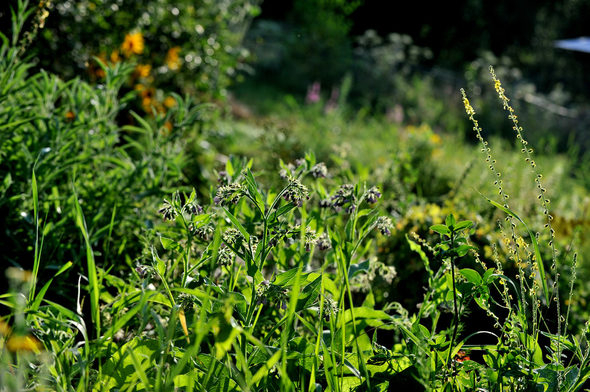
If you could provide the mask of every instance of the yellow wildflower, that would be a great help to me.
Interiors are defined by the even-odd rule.
[[[121,46],[121,50],[126,57],[129,57],[134,54],[142,54],[144,49],[144,40],[143,35],[139,32],[131,33],[126,35],[123,43]]]
[[[42,349],[42,344],[38,339],[33,336],[29,334],[30,335],[22,336],[14,335],[9,338],[6,343],[6,346],[9,351],[14,352],[31,351],[37,353]]]
[[[139,78],[145,78],[149,76],[151,71],[151,65],[147,64],[140,64],[135,67],[135,69],[134,74]]]
[[[0,320],[0,335],[8,336],[11,332],[11,328],[9,324],[2,320]]]
[[[119,52],[118,50],[114,50],[110,55],[110,59],[112,63],[116,63],[120,61],[120,57]]]
[[[22,283],[29,282],[31,281],[33,276],[31,271],[24,270],[20,268],[14,267],[10,267],[6,269],[6,276],[10,279],[17,282]]]
[[[463,96],[463,102],[467,115],[471,116],[475,115],[475,112],[469,101],[466,96],[465,92],[462,88],[461,91],[461,92]]]
[[[433,132],[430,136],[430,140],[432,144],[438,145],[441,144],[442,140],[440,136],[438,134],[434,133]]]
[[[176,106],[176,100],[171,96],[167,96],[169,97],[166,97],[163,103],[166,108],[171,108],[175,106]]]
[[[168,50],[167,54],[166,55],[165,62],[167,66],[170,70],[178,70],[180,66],[180,59],[179,55],[181,48],[177,46]]]

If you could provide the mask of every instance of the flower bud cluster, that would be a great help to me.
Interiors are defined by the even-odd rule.
[[[310,198],[308,188],[304,185],[298,179],[291,177],[289,180],[289,184],[283,194],[283,197],[286,201],[291,202],[300,207],[302,206],[304,200],[308,200]]]
[[[224,244],[222,244],[219,249],[218,252],[218,257],[217,261],[220,266],[227,266],[231,265],[233,258],[233,252]]]
[[[233,247],[233,248],[237,248],[241,244],[244,239],[243,235],[240,232],[240,231],[234,228],[229,228],[224,232],[222,236],[223,242]]]
[[[174,207],[168,200],[164,200],[164,204],[163,205],[158,211],[158,213],[162,214],[162,215],[165,220],[173,220],[176,216],[176,212]]]
[[[215,227],[211,224],[206,224],[199,227],[196,227],[193,225],[190,226],[191,234],[195,236],[199,239],[204,242],[210,242],[213,238]]]
[[[325,297],[324,302],[323,317],[325,321],[329,321],[332,316],[337,314],[339,310],[338,305],[331,297]]]
[[[323,232],[318,238],[317,241],[317,245],[320,250],[327,250],[331,248],[331,241],[329,236],[327,232]]]
[[[306,227],[305,236],[304,234],[305,250],[306,252],[310,252],[313,245],[314,246],[318,242],[318,238],[315,231],[311,229],[308,227]]]
[[[310,171],[310,172],[314,178],[326,178],[328,174],[327,168],[325,164],[326,163],[320,162],[312,167]]]
[[[243,195],[245,191],[243,185],[238,183],[231,183],[233,184],[224,185],[218,188],[216,195],[214,198],[214,202],[216,205],[220,205],[224,206],[232,204],[237,204]]]
[[[381,196],[381,194],[377,187],[373,186],[367,191],[366,192],[364,196],[366,201],[370,204],[373,204],[377,202],[377,201]]]
[[[258,286],[257,292],[258,304],[261,304],[273,306],[279,305],[282,309],[287,309],[288,300],[287,289],[281,286],[275,285],[271,283],[267,279]]]
[[[393,224],[391,218],[383,216],[381,216],[377,219],[375,227],[379,230],[382,235],[389,236],[391,235],[391,231],[393,228]]]
[[[203,213],[203,207],[199,205],[196,201],[192,201],[184,205],[183,210],[193,215],[199,215]]]
[[[333,196],[320,202],[320,206],[324,208],[331,207],[334,211],[339,212],[343,207],[347,206],[346,211],[347,213],[351,213],[355,210],[356,206],[355,204],[356,198],[354,194],[354,186],[351,184],[344,184],[337,190]]]

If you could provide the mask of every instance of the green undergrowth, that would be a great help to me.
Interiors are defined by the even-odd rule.
[[[462,391],[581,391],[588,387],[590,363],[586,233],[587,191],[569,175],[571,164],[566,156],[548,154],[536,156],[500,81],[491,69],[492,82],[515,137],[515,145],[488,137],[464,91],[456,100],[464,105],[473,143],[464,143],[465,136],[432,124],[375,116],[340,105],[326,111],[323,102],[301,105],[295,97],[273,98],[274,103],[249,101],[241,119],[211,120],[210,107],[174,94],[175,106],[139,116],[127,105],[141,93],[129,90],[130,63],[102,64],[105,79],[95,86],[78,79],[64,81],[50,73],[32,71],[18,35],[28,12],[20,1],[12,37],[4,37],[0,53],[0,208],[5,217],[0,237],[6,285],[0,296],[0,391],[45,390],[68,391],[374,391],[403,390]]]

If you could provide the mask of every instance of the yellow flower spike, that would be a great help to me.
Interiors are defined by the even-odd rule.
[[[121,46],[121,50],[126,57],[129,57],[134,54],[138,55],[143,53],[144,49],[144,40],[143,35],[139,32],[134,33],[126,34],[124,41]]]
[[[39,353],[42,348],[42,344],[38,339],[31,335],[21,336],[16,335],[10,337],[6,343],[7,349],[11,352],[32,352]]]
[[[468,116],[472,116],[475,115],[475,112],[468,99],[466,96],[465,90],[463,89],[461,89],[462,99],[463,97],[463,102],[466,112]]]

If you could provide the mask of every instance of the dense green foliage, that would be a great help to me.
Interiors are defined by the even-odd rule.
[[[465,391],[582,391],[590,378],[589,261],[586,187],[568,175],[573,163],[566,155],[535,154],[513,106],[493,68],[489,91],[504,122],[491,122],[491,128],[507,127],[517,149],[500,139],[487,138],[488,117],[480,121],[476,110],[491,100],[468,97],[484,79],[475,65],[468,92],[453,93],[455,103],[442,100],[432,79],[415,78],[411,65],[427,52],[413,47],[406,37],[365,35],[356,65],[371,83],[365,87],[366,104],[396,102],[398,108],[379,117],[373,107],[348,105],[347,92],[355,90],[353,77],[344,78],[338,95],[328,98],[310,91],[306,102],[263,84],[245,84],[234,91],[239,100],[230,103],[243,120],[212,116],[212,108],[192,101],[218,95],[230,80],[185,87],[191,68],[179,62],[175,72],[150,73],[137,65],[156,64],[179,20],[178,47],[207,54],[202,38],[182,36],[195,23],[212,23],[220,29],[219,40],[231,45],[232,10],[252,7],[252,2],[205,2],[191,15],[189,1],[176,6],[188,19],[169,18],[170,2],[151,1],[154,22],[140,26],[131,21],[141,13],[139,4],[120,10],[92,15],[95,25],[67,26],[68,20],[90,15],[65,6],[51,30],[42,30],[47,4],[17,1],[10,35],[2,36],[0,54],[0,212],[4,217],[0,238],[6,290],[0,291],[0,391],[44,390],[69,391],[277,391],[367,391],[408,390]],[[82,38],[99,28],[110,38],[74,58],[78,62],[98,49],[110,54],[90,67],[94,80],[68,79],[37,69],[27,54],[38,30],[41,34],[76,33]],[[341,1],[322,1],[316,14],[307,0],[295,7],[309,34],[345,36],[350,28],[345,17],[357,7]],[[235,53],[228,49],[195,78],[236,67]],[[394,78],[386,79],[389,66],[399,70]],[[334,19],[318,27],[318,18]],[[173,93],[180,85],[186,97]],[[92,0],[77,5],[91,8]],[[299,50],[294,42],[289,57]]]

